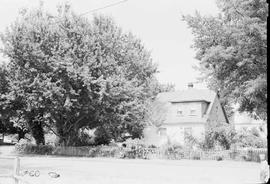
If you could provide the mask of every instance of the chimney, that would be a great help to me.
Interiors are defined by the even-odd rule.
[[[191,83],[188,83],[188,89],[192,89],[193,87],[193,83],[189,82]]]

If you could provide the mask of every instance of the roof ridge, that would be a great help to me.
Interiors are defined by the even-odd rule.
[[[173,91],[161,92],[158,94],[171,93],[185,92],[188,91],[196,91],[194,90],[199,91],[204,91],[216,93],[214,90],[208,89],[201,89],[191,88],[193,89],[189,89],[177,90]]]
[[[157,97],[159,99],[167,101],[183,101],[198,100],[213,101],[216,94],[214,91],[207,89],[189,89],[185,90],[180,90],[168,92],[163,92],[158,94]]]

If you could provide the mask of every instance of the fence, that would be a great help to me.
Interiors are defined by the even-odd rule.
[[[201,151],[191,151],[186,153],[183,158],[190,159],[194,159],[198,158],[204,160],[242,160],[249,161],[260,162],[260,156],[258,155],[264,154],[267,160],[268,160],[267,155],[267,149],[263,149],[259,150],[254,149],[244,150],[239,149],[237,150],[225,150],[215,151],[211,150]]]
[[[0,178],[5,178],[10,179],[14,181],[14,184],[22,184],[20,183],[26,184],[30,184],[30,183],[26,181],[19,175],[20,173],[20,158],[18,157],[0,157],[0,161],[3,160],[13,160],[13,172],[8,174],[2,174],[1,173]]]
[[[221,151],[213,150],[190,150],[180,149],[162,150],[158,148],[136,148],[134,151],[123,148],[106,146],[102,146],[100,147],[56,147],[52,153],[54,155],[78,156],[95,157],[119,157],[123,153],[133,154],[135,158],[144,158],[175,159],[189,159],[212,160],[240,160],[249,161],[260,162],[259,154],[264,154],[267,161],[268,161],[267,153],[267,149],[250,149],[220,150]]]

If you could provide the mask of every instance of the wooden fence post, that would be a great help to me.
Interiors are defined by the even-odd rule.
[[[20,158],[18,157],[17,156],[14,160],[14,168],[13,172],[14,182],[15,184],[19,184],[19,181],[16,176],[20,175],[19,174],[20,168]]]

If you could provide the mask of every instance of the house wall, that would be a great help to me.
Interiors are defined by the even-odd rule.
[[[161,136],[159,136],[158,132],[158,128],[154,126],[148,126],[150,127],[146,127],[143,132],[145,142],[150,145],[159,145],[161,141]]]
[[[165,144],[169,141],[172,143],[177,143],[184,144],[185,129],[190,127],[192,130],[191,132],[194,137],[202,139],[205,132],[205,126],[207,121],[210,121],[212,123],[226,123],[226,118],[222,108],[219,100],[217,96],[216,96],[211,104],[203,101],[197,102],[179,102],[169,103],[166,107],[168,109],[166,113],[165,120],[159,130],[156,131],[158,132],[151,135],[157,134],[151,138],[151,142],[155,142],[159,145]],[[194,114],[191,114],[191,110],[194,110]],[[182,113],[178,113],[179,110]]]
[[[210,103],[203,102],[202,101],[201,106],[202,118],[205,114],[206,115],[208,107]]]
[[[166,119],[164,123],[169,124],[183,123],[190,122],[201,122],[205,121],[202,117],[202,102],[179,102],[177,103],[171,103],[171,104],[168,111]],[[191,114],[191,110],[195,111],[194,112],[194,114]],[[177,113],[182,110],[182,114]]]
[[[184,140],[185,128],[191,128],[191,134],[195,137],[201,139],[203,136],[205,131],[205,127],[203,123],[195,123],[191,124],[173,125],[163,125],[162,128],[166,129],[166,134],[164,135],[160,135],[162,138],[162,136],[167,138],[171,143],[180,144],[184,145]]]
[[[215,99],[212,105],[212,108],[210,110],[209,117],[209,121],[212,123],[226,123],[226,121],[225,114],[224,114],[220,103],[218,98],[216,96]]]

